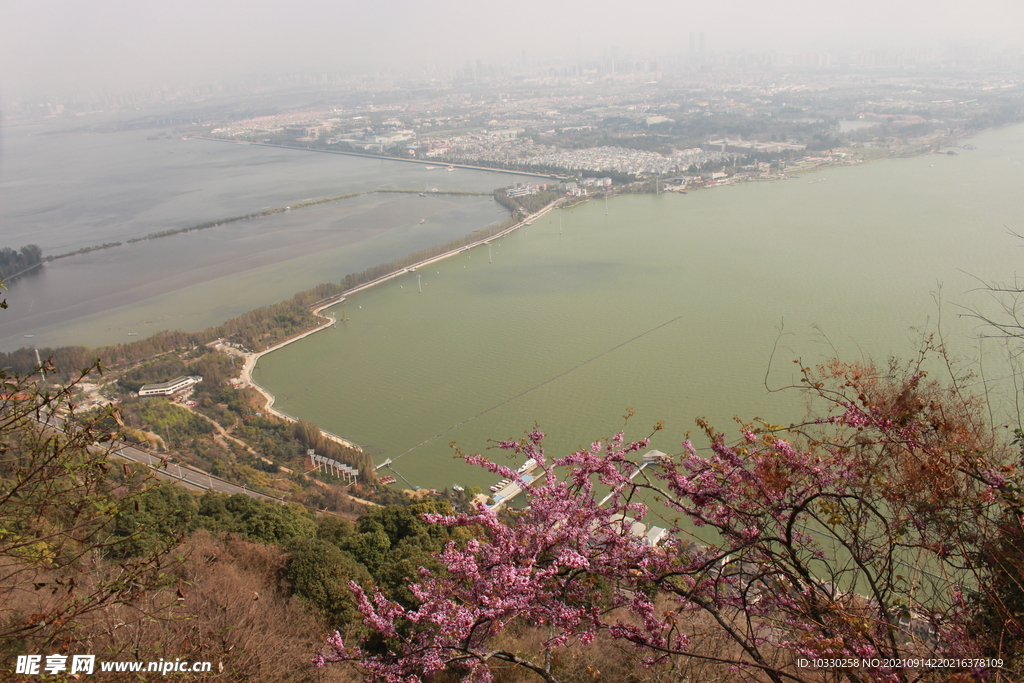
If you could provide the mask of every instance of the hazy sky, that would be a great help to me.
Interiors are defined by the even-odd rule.
[[[64,91],[179,80],[202,82],[237,73],[292,69],[333,71],[391,65],[409,61],[459,63],[468,58],[502,58],[551,55],[596,54],[614,44],[621,54],[644,56],[671,50],[687,51],[690,31],[706,32],[708,49],[740,49],[819,50],[896,44],[941,44],[950,40],[989,45],[1024,44],[1024,1],[1015,0],[655,0],[636,4],[606,0],[377,0],[373,1],[263,0],[181,0],[170,4],[142,0],[3,0],[0,4],[0,87],[13,92],[36,84],[41,90]]]

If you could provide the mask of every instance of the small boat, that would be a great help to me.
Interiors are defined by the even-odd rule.
[[[455,171],[455,170],[454,166],[448,166],[446,169],[447,172],[451,172]]]
[[[421,219],[419,222],[419,224],[421,224],[425,223],[425,219]]]

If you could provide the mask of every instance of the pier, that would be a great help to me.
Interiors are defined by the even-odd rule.
[[[375,467],[375,470],[386,469],[393,473],[397,477],[401,479],[411,490],[416,490],[420,487],[414,485],[400,473],[391,466],[393,461],[390,457]]]
[[[491,496],[494,501],[489,507],[493,510],[499,510],[520,494],[523,490],[523,486],[531,484],[535,479],[533,473],[538,467],[535,461],[530,460],[516,471],[522,481],[511,481],[495,492]]]
[[[537,479],[532,474],[538,466],[534,461],[528,461],[517,472],[519,481],[513,481],[507,484],[493,494],[494,504],[487,506],[496,513],[523,491],[523,487],[530,484]],[[628,532],[649,545],[654,546],[662,542],[668,535],[668,531],[664,528],[645,524],[625,515],[619,515],[615,520],[616,525],[621,525],[622,532]],[[659,464],[670,456],[658,450],[651,450],[644,454],[641,463],[629,477],[630,482],[637,477],[646,467]],[[597,505],[603,506],[621,487],[608,493]]]

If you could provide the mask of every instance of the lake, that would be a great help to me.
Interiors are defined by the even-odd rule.
[[[163,329],[201,330],[252,309],[285,299],[297,292],[446,241],[506,218],[508,213],[490,197],[435,194],[432,189],[487,192],[530,177],[462,169],[452,172],[410,163],[180,137],[149,131],[54,136],[41,126],[3,129],[0,147],[0,246],[40,245],[48,256],[110,242],[123,242],[121,246],[60,259],[10,283],[0,336],[0,349],[11,350],[30,343],[42,346],[82,344],[91,346],[130,341],[129,334],[144,337]],[[130,244],[126,241],[156,232],[288,205],[307,199],[390,188],[423,191],[427,196],[380,193],[198,231]]]
[[[810,365],[836,355],[847,360],[908,356],[916,350],[921,330],[940,330],[964,363],[977,370],[979,328],[959,307],[979,304],[977,278],[1012,279],[1023,243],[1008,233],[1024,229],[1024,125],[986,132],[971,141],[978,149],[835,168],[781,182],[753,183],[678,194],[622,196],[552,213],[487,248],[481,246],[422,271],[422,294],[412,273],[352,297],[345,304],[348,321],[261,358],[254,379],[277,396],[276,408],[364,445],[378,461],[392,457],[396,470],[412,484],[427,487],[489,485],[496,477],[453,458],[450,441],[471,452],[488,448],[488,439],[517,438],[536,424],[551,435],[548,446],[557,454],[622,429],[625,409],[636,409],[626,434],[646,437],[654,421],[666,421],[653,446],[671,454],[699,415],[728,431],[734,415],[786,423],[803,416],[804,399],[797,391],[768,392],[799,383],[794,358]],[[991,388],[993,399],[1013,386],[1005,382]],[[984,369],[989,377],[1010,372],[994,365]]]

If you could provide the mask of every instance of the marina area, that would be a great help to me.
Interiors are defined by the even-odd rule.
[[[534,482],[538,466],[536,460],[529,459],[515,471],[515,479],[503,479],[489,488],[492,493],[490,497],[490,507],[495,510],[500,509],[511,502],[522,492],[524,487]]]

